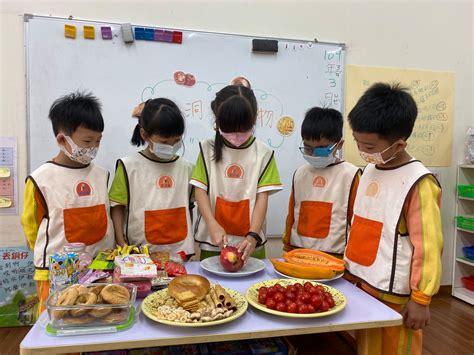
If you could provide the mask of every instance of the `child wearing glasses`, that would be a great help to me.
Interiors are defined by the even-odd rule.
[[[283,249],[287,251],[297,248],[306,248],[320,250],[342,258],[345,249],[348,229],[352,216],[352,212],[350,208],[353,204],[361,171],[355,166],[338,158],[337,151],[341,149],[344,142],[342,138],[343,120],[341,113],[335,109],[314,107],[306,113],[301,129],[303,144],[299,149],[308,163],[300,167],[294,172],[285,230],[283,237]]]

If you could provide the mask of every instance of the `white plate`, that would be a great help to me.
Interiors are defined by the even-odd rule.
[[[308,279],[297,277],[290,276],[278,271],[279,270],[274,269],[275,273],[276,273],[286,278],[293,279],[297,279],[309,281],[320,282],[327,282],[335,280],[340,278],[343,276],[343,272],[342,272],[338,274],[334,277],[329,279]]]
[[[200,266],[205,270],[211,273],[224,277],[235,278],[252,275],[264,269],[265,269],[265,263],[261,260],[256,258],[250,257],[244,265],[242,269],[237,272],[229,272],[224,269],[220,262],[220,256],[214,256],[205,259],[200,262]]]

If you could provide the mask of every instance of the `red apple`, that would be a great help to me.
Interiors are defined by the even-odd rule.
[[[244,262],[242,258],[242,254],[236,247],[230,246],[226,246],[228,247],[223,248],[220,255],[220,261],[224,269],[229,272],[236,272],[240,270],[243,266]]]
[[[186,74],[182,71],[178,71],[174,73],[174,81],[179,85],[185,85],[186,78]]]
[[[196,81],[195,76],[193,74],[187,73],[185,76],[185,80],[184,85],[187,86],[191,86],[195,85]]]

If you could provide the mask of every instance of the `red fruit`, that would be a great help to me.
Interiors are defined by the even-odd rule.
[[[185,80],[184,85],[187,86],[193,86],[196,82],[196,80],[193,74],[187,73],[185,76]]]
[[[293,301],[289,299],[286,298],[285,301],[285,303],[288,307],[289,304],[293,303]]]
[[[294,285],[297,291],[300,290],[304,289],[303,288],[303,286],[301,284],[298,283],[294,284]]]
[[[327,302],[325,301],[323,301],[320,306],[319,309],[322,312],[326,312],[329,308],[329,306]]]
[[[259,294],[261,294],[262,292],[266,292],[264,293],[268,292],[268,288],[264,286],[263,286],[259,288]]]
[[[303,314],[308,313],[308,306],[306,304],[302,304],[302,305],[298,307],[298,313]]]
[[[312,283],[308,281],[304,283],[304,288],[305,290],[310,288],[313,287]]]
[[[276,292],[275,288],[272,286],[270,287],[269,287],[267,292],[268,296],[273,297]]]
[[[326,300],[327,304],[328,302],[329,308],[333,308],[335,306],[335,302],[333,298],[331,297],[330,297],[326,298]]]
[[[236,247],[228,246],[223,248],[220,255],[220,261],[224,269],[229,272],[236,272],[240,270],[243,266],[244,262],[242,258],[242,254]]]
[[[181,71],[178,71],[174,73],[174,80],[177,84],[182,85],[184,85],[186,77],[185,73]]]
[[[276,302],[280,302],[284,301],[284,297],[283,293],[282,293],[278,291],[278,292],[275,293],[273,297],[274,298]]]
[[[267,294],[260,294],[258,297],[258,302],[261,304],[266,304]]]
[[[281,312],[285,312],[287,311],[287,307],[285,303],[283,302],[278,302],[276,305],[276,310]]]
[[[287,287],[287,291],[289,291],[295,293],[296,293],[297,290],[295,286],[294,285],[290,285],[288,286]]]
[[[287,312],[292,313],[298,313],[298,306],[297,304],[293,302],[288,305],[287,306]]]
[[[265,304],[267,308],[271,309],[275,309],[276,305],[276,303],[274,299],[270,297],[267,297],[266,302]]]
[[[317,295],[313,295],[311,298],[310,303],[315,309],[319,309],[320,306],[322,302],[321,298]]]
[[[308,313],[315,313],[316,310],[314,306],[310,304],[307,305],[308,309]]]
[[[325,292],[325,290],[323,286],[322,285],[319,285],[315,286],[315,287],[322,292]]]
[[[308,292],[310,295],[314,295],[320,293],[320,292],[317,288],[313,287],[311,287],[308,291]]]
[[[311,297],[309,293],[304,293],[301,295],[301,299],[303,303],[308,304],[310,301]]]
[[[292,291],[287,291],[285,295],[285,298],[292,300],[295,300],[296,298],[296,297],[295,293],[291,292]]]

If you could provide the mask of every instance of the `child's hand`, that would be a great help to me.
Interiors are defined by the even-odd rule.
[[[245,262],[255,250],[257,241],[253,238],[249,236],[243,241],[242,241],[238,247],[238,250],[243,253],[242,257]]]
[[[221,250],[228,242],[225,230],[219,225],[220,224],[216,222],[213,224],[209,225],[208,230],[209,228],[209,233],[214,244],[215,245],[217,245]]]
[[[430,314],[428,305],[422,305],[410,300],[402,311],[401,313],[403,317],[405,326],[411,328],[415,330],[422,329],[430,324]]]
[[[139,104],[133,109],[132,116],[133,117],[139,118],[141,115],[141,113],[145,105],[145,103],[143,102]]]

